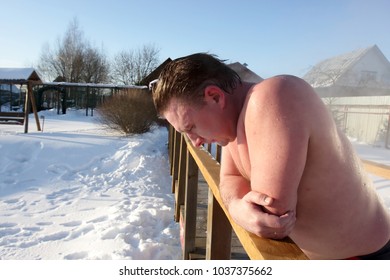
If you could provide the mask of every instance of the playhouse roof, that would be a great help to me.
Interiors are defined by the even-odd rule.
[[[41,79],[38,74],[34,68],[0,68],[0,83],[27,83],[27,81],[32,81],[41,82]]]

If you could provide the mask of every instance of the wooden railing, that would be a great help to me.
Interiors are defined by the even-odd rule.
[[[364,167],[367,172],[386,179],[390,179],[390,167],[387,165],[379,163],[374,162],[369,160],[364,160],[363,158],[362,162]]]
[[[170,126],[169,141],[169,152],[171,165],[172,185],[172,190],[175,195],[175,219],[178,223],[182,218],[183,222],[183,234],[182,238],[183,254],[183,259],[191,259],[191,253],[196,251],[196,234],[197,210],[198,172],[201,172],[209,187],[209,192],[207,218],[207,223],[206,250],[205,259],[231,259],[231,251],[232,227],[250,259],[308,259],[291,239],[275,240],[261,238],[245,230],[233,221],[223,203],[218,189],[220,165],[217,160],[206,150],[195,148],[185,136],[177,132]],[[220,156],[218,149],[216,153],[216,158]]]
[[[206,250],[205,259],[230,259],[231,251],[232,229],[233,229],[250,259],[308,259],[304,254],[291,239],[275,240],[261,238],[245,230],[234,222],[223,204],[218,188],[219,184],[220,158],[220,148],[219,146],[212,157],[210,146],[206,149],[201,149],[195,148],[187,138],[170,127],[169,130],[169,157],[171,165],[172,185],[172,190],[175,195],[175,219],[178,223],[181,218],[183,222],[182,238],[183,254],[183,259],[191,259],[191,254],[197,250],[196,246],[197,212],[198,199],[197,199],[199,172],[200,171],[208,185],[209,191],[207,218],[207,223]],[[390,167],[385,165],[366,160],[362,160],[364,168],[370,173],[390,180]]]

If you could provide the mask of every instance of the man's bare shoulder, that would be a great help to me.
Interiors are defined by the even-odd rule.
[[[296,95],[291,95],[292,94],[309,94],[314,93],[313,88],[302,79],[298,77],[290,75],[279,75],[269,78],[268,78],[257,84],[252,88],[252,92],[261,92],[261,93],[274,95],[291,93],[290,94],[290,96],[284,96],[284,98],[297,97]]]
[[[323,104],[320,99],[316,94],[313,88],[303,80],[297,77],[288,75],[281,75],[266,79],[252,87],[247,97],[246,108],[246,113],[257,115],[258,113],[263,114],[276,114],[280,116],[293,114],[296,118],[299,115],[306,115],[310,111],[314,112],[314,107],[323,106]]]

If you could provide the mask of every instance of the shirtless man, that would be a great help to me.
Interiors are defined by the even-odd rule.
[[[389,259],[390,250],[390,214],[378,197],[348,139],[336,126],[325,106],[308,84],[299,78],[291,76],[279,76],[267,79],[258,84],[243,83],[237,74],[214,56],[206,54],[195,54],[182,58],[176,59],[164,68],[153,92],[153,98],[157,111],[178,131],[186,134],[195,146],[215,142],[223,146],[220,179],[220,191],[226,206],[233,219],[244,228],[262,237],[280,239],[289,236],[310,259],[343,259],[358,256]]]

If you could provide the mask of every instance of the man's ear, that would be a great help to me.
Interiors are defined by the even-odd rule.
[[[225,106],[225,95],[224,91],[217,86],[215,85],[208,85],[204,90],[205,97],[205,101],[207,102],[211,102],[219,104],[222,108]]]

